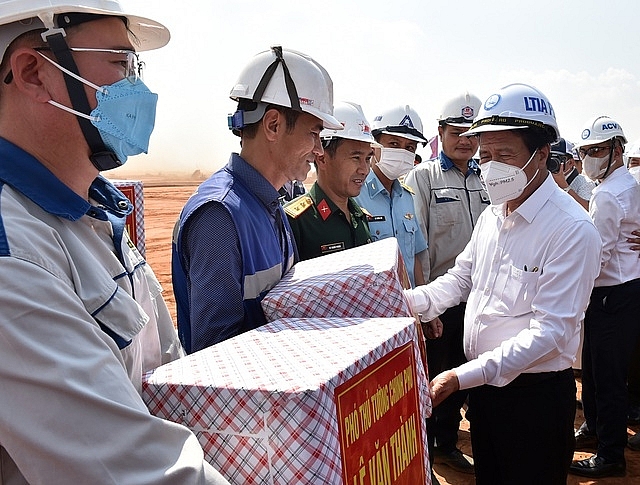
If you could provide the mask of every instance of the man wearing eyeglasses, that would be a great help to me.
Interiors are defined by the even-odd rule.
[[[61,484],[142,483],[165,484],[225,484],[229,483],[205,461],[198,440],[187,428],[152,416],[139,395],[144,372],[184,355],[155,276],[126,234],[124,221],[133,208],[124,195],[99,174],[124,163],[128,156],[146,152],[155,117],[156,96],[142,83],[136,48],[142,51],[162,47],[169,41],[169,31],[158,22],[124,13],[117,1],[84,0],[81,6],[65,0],[0,1],[0,329],[0,483]]]
[[[640,186],[624,167],[623,153],[626,140],[621,126],[617,121],[606,116],[599,116],[587,123],[576,146],[587,176],[598,183],[589,202],[589,213],[600,234],[603,244],[600,274],[596,279],[584,320],[584,342],[582,354],[582,397],[585,421],[576,434],[576,449],[596,451],[591,457],[573,462],[570,469],[573,474],[594,478],[613,476],[624,476],[626,468],[624,450],[627,443],[627,376],[632,353],[640,335],[638,316],[640,312],[640,269],[637,252],[627,243],[640,222]]]

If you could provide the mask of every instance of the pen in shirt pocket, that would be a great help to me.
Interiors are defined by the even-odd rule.
[[[536,266],[534,266],[531,270],[531,272],[538,272],[539,268]],[[524,265],[524,271],[527,272],[528,270],[528,269],[527,265]]]

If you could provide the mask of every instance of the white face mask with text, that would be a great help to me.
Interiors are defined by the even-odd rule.
[[[526,188],[537,175],[539,171],[539,168],[531,179],[527,181],[527,177],[524,171],[537,152],[537,148],[522,168],[497,161],[490,161],[480,164],[482,181],[489,196],[491,204],[497,205],[518,198]]]

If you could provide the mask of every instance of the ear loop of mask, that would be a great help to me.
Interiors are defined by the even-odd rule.
[[[90,117],[80,115],[77,113],[88,113],[92,111],[83,86],[84,81],[79,78],[79,71],[63,35],[64,29],[51,29],[42,34],[43,40],[47,42],[60,66],[68,66],[63,71],[63,76],[72,105],[76,112],[77,119],[85,139],[91,151],[89,158],[93,165],[100,171],[110,170],[123,164],[112,151],[107,149],[98,130],[91,122]]]

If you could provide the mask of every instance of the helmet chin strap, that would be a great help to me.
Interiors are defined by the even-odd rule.
[[[602,174],[602,179],[605,179],[609,173],[610,170],[612,165],[612,157],[615,146],[615,139],[612,143],[610,150],[608,164],[607,163],[607,168],[603,175]]]
[[[85,139],[91,151],[90,160],[97,170],[102,171],[109,170],[121,166],[122,162],[118,159],[114,152],[108,149],[103,142],[99,132],[89,119],[81,116],[76,116]],[[79,71],[64,37],[64,29],[50,29],[42,34],[43,39],[48,43],[58,63],[70,72],[79,76]],[[89,104],[83,84],[70,75],[62,71],[73,109],[81,113],[91,113],[92,109]]]

